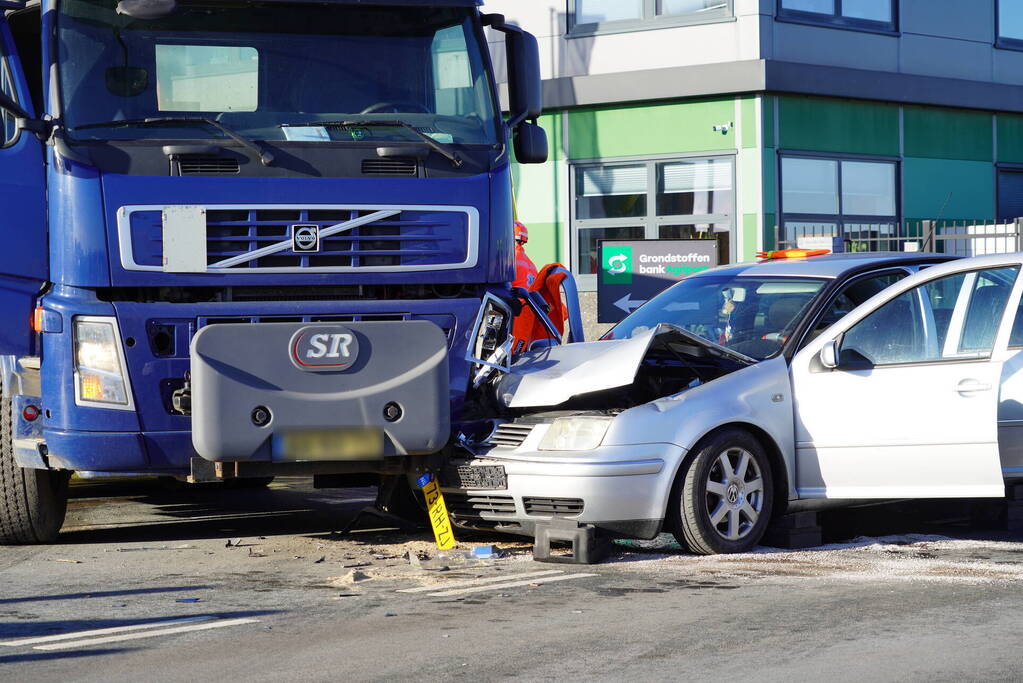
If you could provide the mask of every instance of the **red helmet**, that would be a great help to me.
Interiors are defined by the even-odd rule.
[[[514,226],[514,238],[517,243],[524,244],[528,242],[528,230],[524,224],[519,221],[515,221]]]

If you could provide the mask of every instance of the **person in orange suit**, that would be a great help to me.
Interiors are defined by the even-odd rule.
[[[525,245],[528,241],[528,231],[525,225],[519,221],[514,222],[514,232],[516,265],[515,278],[512,284],[516,287],[530,289],[535,281],[538,273],[536,266],[526,253]]]

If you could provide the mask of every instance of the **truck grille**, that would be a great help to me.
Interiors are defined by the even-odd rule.
[[[410,158],[398,157],[398,158],[364,159],[361,166],[362,173],[366,175],[396,176],[405,177],[416,177],[418,174],[418,164],[415,158]]]
[[[235,174],[240,173],[240,165],[238,159],[212,156],[186,156],[176,161],[180,175]]]
[[[528,425],[512,423],[505,423],[499,425],[488,441],[497,448],[512,449],[516,448],[521,445],[528,436],[532,430],[534,425]]]
[[[476,518],[483,514],[494,514],[513,515],[516,511],[513,497],[507,496],[475,496],[459,493],[445,493],[444,498],[447,508],[452,515],[463,517]]]
[[[478,220],[476,211],[470,207],[323,206],[244,207],[211,205],[205,207],[207,272],[393,272],[463,268],[476,265]],[[119,239],[130,244],[130,250],[121,248],[122,264],[127,270],[163,270],[163,206],[136,206],[123,208],[118,217]],[[297,252],[292,249],[292,232],[295,225],[319,227],[319,252]]]
[[[217,317],[200,316],[197,320],[197,329],[210,325],[223,324],[275,323],[291,323],[364,322],[406,320],[429,320],[442,329],[450,344],[455,327],[455,317],[450,315],[412,315],[411,314],[362,314],[338,315],[271,316]]]
[[[582,514],[584,507],[583,499],[567,498],[557,498],[523,497],[523,503],[526,514],[531,515],[564,517]]]

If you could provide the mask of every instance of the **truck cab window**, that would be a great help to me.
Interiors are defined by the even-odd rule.
[[[275,141],[409,141],[417,138],[407,127],[379,125],[387,121],[401,121],[443,143],[492,145],[500,142],[498,109],[474,10],[463,7],[392,7],[375,4],[276,2],[244,4],[221,0],[199,3],[180,3],[172,14],[155,19],[139,19],[116,13],[117,0],[62,0],[58,7],[59,81],[65,121],[74,139],[205,139],[222,136],[215,128],[199,126],[89,126],[94,124],[172,115],[214,118],[246,138]],[[351,121],[372,124],[359,130],[335,124]]]
[[[10,69],[8,60],[5,56],[0,63],[0,90],[16,102],[19,100]],[[4,145],[8,144],[14,140],[17,135],[16,118],[14,114],[6,109],[1,109],[4,134]]]
[[[43,73],[40,34],[40,8],[36,6],[27,9],[11,13],[8,17],[8,22],[17,51],[21,66],[31,99],[35,115],[39,116],[43,111]]]

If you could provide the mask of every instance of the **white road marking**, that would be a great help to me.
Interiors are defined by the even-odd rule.
[[[0,642],[0,645],[15,647],[70,640],[134,631],[156,628],[178,624],[201,621],[207,621],[215,618],[211,616],[199,616],[123,626],[98,629],[25,639],[12,641]]]
[[[258,623],[258,619],[244,618],[239,619],[217,620],[184,626],[102,637],[83,640],[68,641],[36,646],[34,649],[41,650],[55,650],[68,649],[145,638],[226,627],[252,623]]]
[[[590,573],[574,573],[565,575],[544,577],[531,580],[518,581],[500,584],[495,584],[431,593],[427,596],[432,597],[443,597],[468,594],[481,592],[489,590],[494,590],[560,581],[588,577],[598,576],[598,574]]]
[[[402,589],[395,591],[401,593],[417,593],[433,591],[444,589],[458,588],[510,581],[516,579],[545,576],[556,574],[563,574],[565,570],[549,570],[535,572],[476,579],[456,582],[446,583],[442,585],[435,585],[406,589]]]

